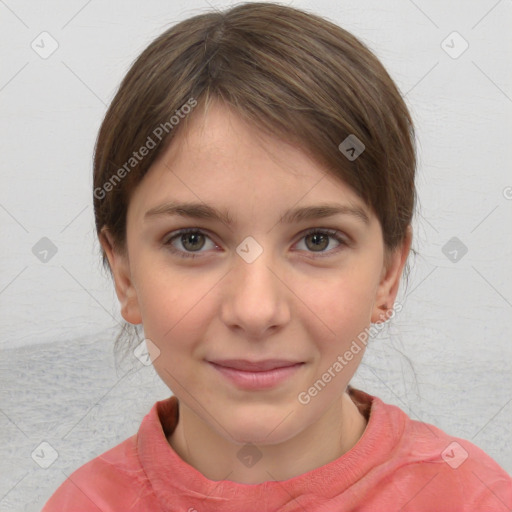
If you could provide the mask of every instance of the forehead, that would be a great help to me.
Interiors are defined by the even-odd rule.
[[[207,112],[197,111],[189,121],[187,129],[179,132],[174,140],[159,156],[135,191],[132,200],[136,218],[144,215],[147,211],[169,201],[204,203],[219,208],[228,207],[237,214],[245,212],[261,215],[261,209],[283,211],[298,206],[315,203],[337,203],[358,208],[371,214],[362,201],[352,189],[321,166],[298,147],[263,132],[240,117],[232,110],[218,103],[211,103]]]
[[[269,167],[274,173],[279,169],[297,177],[306,178],[325,174],[324,170],[295,145],[263,130],[243,117],[231,107],[214,100],[208,106],[207,110],[199,107],[187,120],[187,128],[180,132],[167,150],[161,156],[162,160],[182,166],[187,166],[187,162],[200,162],[214,168],[231,169],[235,166],[244,169],[250,168],[253,174],[257,169],[260,175]]]

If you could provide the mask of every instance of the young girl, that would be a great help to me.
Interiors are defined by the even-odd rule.
[[[391,511],[504,511],[512,508],[512,480],[502,468],[475,445],[408,417],[402,410],[349,385],[366,349],[368,326],[388,321],[400,305],[394,303],[411,245],[411,222],[415,206],[415,153],[412,120],[397,88],[377,58],[351,34],[324,19],[290,7],[268,3],[246,3],[226,11],[194,16],[165,31],[140,55],[121,84],[101,126],[95,150],[93,191],[96,225],[106,267],[111,271],[124,320],[143,327],[149,358],[174,395],[156,403],[143,420],[137,434],[76,470],[49,499],[43,512],[86,511],[290,512]]]

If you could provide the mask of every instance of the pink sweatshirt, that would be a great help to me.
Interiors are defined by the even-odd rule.
[[[177,425],[179,402],[175,396],[155,403],[142,422],[138,433],[79,468],[60,486],[46,504],[42,512],[248,512],[317,512],[372,511],[377,512],[406,511],[487,511],[505,512],[512,510],[512,479],[502,468],[479,448],[467,441],[450,436],[434,426],[410,419],[402,410],[362,391],[350,388],[351,397],[368,419],[368,424],[362,436],[353,448],[334,461],[291,479],[252,484],[210,480],[180,458],[169,444],[166,438]]]

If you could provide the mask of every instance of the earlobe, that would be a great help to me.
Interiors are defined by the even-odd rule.
[[[408,257],[412,241],[412,228],[409,224],[403,243],[390,254],[382,273],[381,281],[379,284],[373,310],[371,316],[371,323],[382,323],[387,321],[392,315],[392,311],[398,291],[403,270]]]
[[[135,325],[142,323],[137,297],[137,293],[133,283],[131,273],[129,261],[127,255],[119,251],[115,246],[113,238],[107,227],[103,226],[99,236],[100,242],[107,256],[112,273],[114,281],[116,293],[119,301],[121,314],[126,321]]]

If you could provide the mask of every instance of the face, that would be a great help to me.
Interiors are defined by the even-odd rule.
[[[127,224],[128,258],[113,253],[108,243],[104,243],[114,274],[123,317],[132,324],[143,323],[145,335],[157,349],[151,350],[156,371],[188,411],[219,435],[234,442],[273,444],[292,438],[321,417],[345,390],[364,353],[364,344],[338,372],[333,366],[369,324],[382,318],[382,309],[393,305],[408,247],[396,255],[385,269],[382,231],[377,218],[348,186],[331,176],[299,149],[264,135],[219,104],[212,104],[206,116],[197,112],[188,129],[160,156],[133,194],[129,206]],[[226,360],[262,361],[280,360],[287,368],[259,373],[221,369]],[[331,379],[314,394],[307,392],[331,367]],[[311,208],[323,205],[341,209],[338,213],[326,215],[327,210]],[[172,209],[182,203],[198,203],[201,208]],[[220,219],[211,214],[214,209],[222,214]]]

